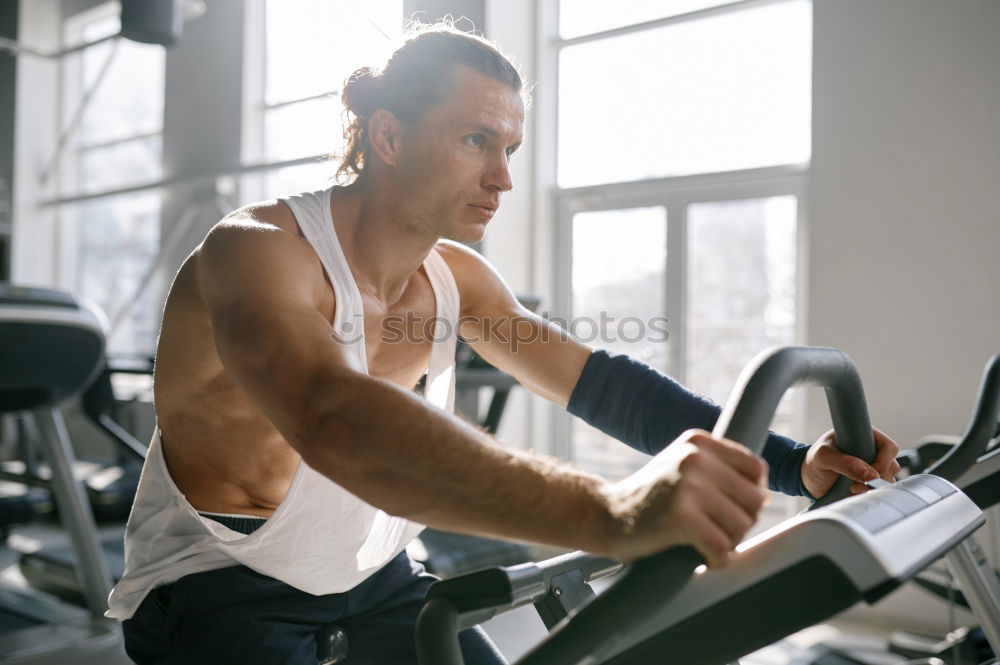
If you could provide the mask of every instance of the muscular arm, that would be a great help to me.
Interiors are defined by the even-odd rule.
[[[712,429],[721,412],[719,407],[645,364],[625,356],[595,350],[575,340],[559,327],[522,307],[501,277],[480,255],[456,243],[441,243],[441,248],[457,276],[462,290],[463,336],[478,353],[494,366],[510,373],[533,392],[565,407],[570,413],[641,452],[656,455],[686,430],[693,428]],[[769,487],[793,495],[804,494],[799,472],[808,447],[772,433],[762,454],[770,466]]]
[[[487,362],[512,375],[524,386],[534,393],[564,407],[568,405],[573,390],[593,349],[573,338],[566,330],[523,307],[495,269],[476,252],[454,242],[441,242],[437,246],[448,263],[458,283],[461,299],[461,337]]]
[[[760,487],[766,467],[743,447],[693,430],[630,477],[614,483],[533,454],[505,449],[485,434],[398,385],[364,374],[345,348],[331,336],[332,328],[319,309],[325,284],[313,254],[291,234],[271,224],[234,220],[222,222],[209,234],[198,255],[202,293],[210,311],[215,342],[224,367],[306,463],[363,500],[392,514],[440,528],[583,549],[629,561],[685,542],[695,545],[712,565],[724,565],[728,555],[752,525],[766,497]],[[551,368],[567,376],[580,369]],[[556,385],[539,381],[541,389]]]
[[[201,288],[210,311],[217,350],[227,371],[310,466],[372,505],[387,512],[439,528],[539,542],[611,554],[622,521],[612,513],[603,491],[607,481],[535,455],[504,449],[485,434],[396,384],[363,374],[347,350],[331,337],[332,328],[317,308],[324,284],[321,273],[311,274],[303,268],[316,263],[305,246],[287,232],[268,224],[234,220],[221,223],[209,235],[198,254]]]

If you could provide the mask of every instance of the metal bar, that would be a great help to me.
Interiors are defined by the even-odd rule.
[[[960,582],[964,595],[976,617],[980,622],[988,643],[995,654],[1000,654],[1000,586],[994,573],[989,567],[976,541],[971,536],[951,550],[945,557],[949,567]]]
[[[156,258],[138,281],[137,285],[133,291],[111,318],[108,338],[113,337],[120,329],[135,306],[138,302],[161,267],[169,260],[173,259],[173,253],[179,245],[180,241],[196,219],[200,206],[195,202],[191,202],[184,210],[181,217],[172,226],[166,242],[157,254]]]
[[[46,52],[39,49],[22,44],[14,40],[4,37],[0,37],[0,51],[4,51],[16,56],[19,55],[27,55],[49,59],[57,59],[69,54],[74,53],[119,37],[119,34],[115,33],[91,42],[81,44],[58,51]]]
[[[101,142],[79,145],[76,148],[77,152],[81,152],[104,149],[131,142],[162,136],[162,132],[155,131],[126,136]]]
[[[331,97],[337,97],[341,92],[340,88],[300,98],[272,103],[264,103],[262,106],[263,111],[269,111],[289,106],[300,103]]]
[[[118,332],[128,316],[152,283],[154,279],[172,257],[186,234],[196,220],[202,202],[196,194],[184,210],[181,216],[172,226],[166,241],[161,247],[155,259],[143,275],[132,294],[123,304],[112,318],[108,338],[112,337]],[[215,212],[222,216],[232,209],[229,202],[224,197],[213,190],[214,196]]]
[[[209,171],[192,173],[159,180],[152,182],[116,189],[56,198],[40,201],[37,205],[42,208],[81,202],[103,198],[154,190],[215,179],[224,176],[235,176],[262,171],[301,165],[321,163],[328,160],[328,153],[324,153],[305,157],[281,161],[229,167]]]
[[[462,665],[464,661],[458,641],[457,612],[451,600],[444,598],[434,598],[426,603],[418,618],[416,625],[416,646],[419,665]]]
[[[1000,355],[995,355],[987,362],[981,382],[972,418],[959,443],[951,448],[944,456],[928,468],[925,473],[937,475],[953,482],[976,463],[977,459],[986,453],[994,434],[1000,414]]]
[[[58,168],[68,142],[80,125],[84,113],[100,88],[118,52],[118,46],[119,42],[115,41],[96,78],[93,83],[85,92],[68,125],[59,136],[55,151],[49,163],[43,171],[40,177],[40,183],[45,184]]]
[[[107,599],[112,586],[111,578],[96,536],[97,528],[93,513],[88,503],[82,483],[75,478],[73,472],[75,457],[60,408],[37,409],[34,414],[41,431],[39,446],[52,471],[51,487],[63,527],[69,532],[77,562],[77,576],[89,608],[96,617],[102,617],[107,608]]]
[[[769,424],[781,398],[788,389],[797,385],[821,386],[825,388],[829,410],[840,450],[869,462],[874,460],[876,451],[863,387],[855,366],[848,356],[839,350],[829,348],[784,346],[761,352],[744,369],[713,431],[713,435],[739,442],[758,454],[765,444]],[[851,481],[842,475],[831,490],[813,504],[812,508],[818,508],[850,495]]]
[[[620,27],[567,39],[555,39],[555,46],[559,48],[626,35],[647,30],[733,12],[735,11],[785,2],[790,0],[744,0],[707,8]]]
[[[601,202],[601,208],[609,206],[621,208],[621,203],[603,205],[609,197],[629,199],[644,195],[664,197],[678,191],[688,196],[692,190],[709,189],[760,182],[767,183],[785,178],[801,177],[807,173],[809,164],[791,164],[742,170],[653,178],[635,181],[589,185],[571,188],[561,188],[556,191],[556,198],[561,201],[584,201],[578,207],[582,209],[597,209],[592,203]]]
[[[7,471],[0,471],[0,480],[12,482],[28,486],[46,489],[51,489],[51,484],[50,480],[29,474],[16,473]]]

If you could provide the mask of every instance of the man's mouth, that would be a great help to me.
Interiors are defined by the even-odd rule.
[[[477,203],[468,205],[485,217],[492,217],[498,207],[496,204],[490,203]]]

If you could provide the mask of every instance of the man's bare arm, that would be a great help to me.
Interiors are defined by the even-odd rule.
[[[482,432],[394,383],[363,374],[347,350],[331,337],[332,328],[317,308],[321,284],[303,274],[303,267],[314,262],[307,249],[287,232],[270,225],[226,221],[211,232],[199,254],[202,289],[211,312],[216,345],[225,368],[308,464],[364,500],[393,514],[440,528],[606,551],[617,524],[600,492],[606,481],[537,456],[505,449]]]
[[[566,330],[523,307],[498,273],[481,255],[457,243],[443,242],[437,246],[452,269],[460,288],[462,307],[461,335],[479,355],[496,367],[514,376],[523,385],[536,394],[565,407],[593,349],[574,339]]]
[[[307,248],[292,235],[270,224],[223,222],[210,233],[198,254],[202,291],[210,309],[216,346],[228,372],[310,466],[367,502],[393,514],[439,528],[578,548],[629,560],[686,542],[695,544],[714,565],[720,565],[750,527],[766,495],[759,485],[765,465],[741,447],[694,431],[626,480],[614,483],[542,457],[501,447],[491,437],[396,384],[364,374],[345,349],[331,337],[331,326],[318,309],[324,282],[304,268],[317,263]]]

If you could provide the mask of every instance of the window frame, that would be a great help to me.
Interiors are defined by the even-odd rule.
[[[57,233],[54,245],[54,282],[61,288],[78,292],[79,270],[85,245],[81,232],[78,207],[90,201],[103,200],[111,201],[137,195],[151,188],[145,183],[162,181],[162,147],[165,139],[164,112],[166,103],[165,96],[156,131],[144,128],[134,132],[94,141],[83,141],[79,139],[80,123],[73,117],[87,92],[83,79],[83,52],[78,52],[59,60],[58,83],[59,124],[53,134],[58,137],[69,131],[68,142],[54,161],[46,166],[53,170],[47,174],[54,186],[55,198],[42,204],[53,206]],[[88,153],[156,138],[160,139],[160,154],[150,179],[122,187],[83,189],[78,181],[79,165]],[[63,48],[85,41],[82,34],[87,24],[120,15],[119,3],[110,0],[63,18],[59,31]],[[162,224],[162,205],[157,204],[153,215],[157,236]],[[118,41],[120,36],[108,42],[113,51],[109,58],[121,58]],[[166,88],[166,58],[164,56],[161,85]],[[138,284],[130,284],[125,292],[129,295]],[[108,310],[107,315],[113,319],[120,313]],[[155,330],[151,339],[155,346]],[[135,316],[135,306],[129,314]]]
[[[333,90],[296,99],[270,103],[266,99],[267,81],[267,0],[251,0],[246,3],[244,28],[243,77],[243,106],[241,149],[241,163],[259,165],[257,169],[240,175],[239,198],[243,200],[259,200],[264,198],[265,184],[267,177],[283,168],[319,163],[326,154],[322,153],[301,156],[291,159],[265,160],[267,113],[273,110],[285,108],[331,95],[340,95],[340,90]]]
[[[271,102],[267,100],[267,0],[247,0],[245,7],[243,65],[243,107],[241,146],[241,164],[255,166],[239,174],[239,199],[247,202],[260,200],[266,197],[266,181],[268,176],[275,174],[284,168],[312,165],[326,165],[333,177],[333,164],[329,161],[330,153],[324,152],[289,158],[267,159],[266,134],[267,114],[272,111],[287,108],[332,96],[339,99],[342,90],[338,88],[293,99]]]
[[[696,203],[763,198],[790,195],[796,197],[796,281],[794,339],[797,345],[806,340],[807,302],[807,203],[809,163],[785,164],[758,168],[563,188],[557,184],[559,94],[538,97],[537,117],[544,143],[537,148],[538,172],[544,184],[542,208],[550,216],[552,249],[550,266],[553,301],[552,314],[565,320],[572,318],[572,227],[574,215],[581,212],[663,206],[667,215],[667,246],[664,314],[670,319],[669,373],[683,384],[687,371],[685,364],[687,339],[686,326],[687,207]],[[570,46],[755,7],[791,1],[787,0],[739,0],[700,10],[566,39],[559,37],[558,0],[538,12],[539,73],[544,75],[550,90],[559,91],[559,57],[562,49]],[[559,408],[551,419],[551,453],[573,459],[570,415]],[[801,438],[806,420],[806,396],[803,390],[793,393],[794,425],[790,435]]]

